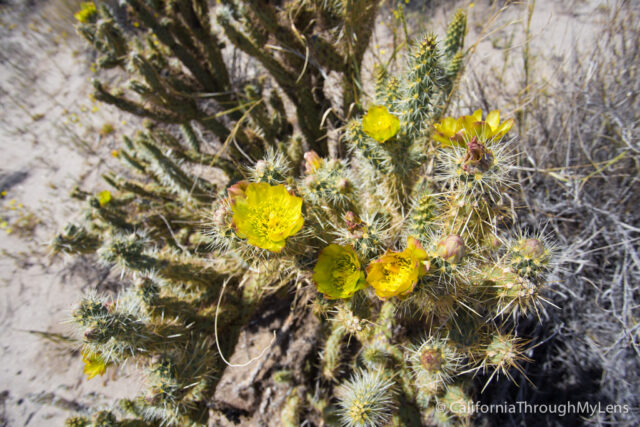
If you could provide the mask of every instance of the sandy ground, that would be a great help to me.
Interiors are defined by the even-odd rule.
[[[117,147],[120,134],[134,132],[136,119],[90,100],[90,58],[82,42],[70,29],[66,37],[58,29],[53,31],[38,6],[21,13],[16,6],[3,6],[0,31],[0,191],[7,191],[0,204],[0,283],[0,426],[60,426],[68,413],[62,407],[79,404],[110,404],[115,397],[134,396],[141,388],[140,382],[123,372],[113,373],[87,381],[82,372],[83,364],[74,346],[56,343],[30,331],[70,335],[69,315],[71,306],[84,291],[118,289],[117,277],[85,260],[50,256],[47,243],[67,222],[80,217],[80,205],[67,196],[76,185],[91,192],[106,188],[99,175],[119,163],[109,153]],[[538,0],[532,22],[532,38],[538,71],[552,76],[554,66],[545,66],[546,61],[562,62],[570,55],[575,42],[584,45],[597,36],[594,24],[608,2]],[[487,67],[498,74],[510,49],[523,42],[520,36],[511,39],[511,34],[522,34],[523,7],[512,7],[488,35],[480,32],[493,13],[483,0],[470,10],[469,44],[482,37],[472,62],[473,67]],[[391,47],[387,30],[381,22],[376,33],[375,48],[380,56],[388,55]],[[445,13],[441,9],[428,20],[442,33]],[[245,347],[255,345],[241,338],[239,345],[243,355],[233,358],[243,360],[254,353]],[[26,218],[39,223],[30,230],[21,231],[15,221]],[[99,131],[105,123],[112,124],[114,132],[101,136]],[[264,348],[261,336],[254,348]]]
[[[65,38],[35,12],[25,16],[4,9],[2,17],[0,81],[2,105],[0,135],[1,156],[0,173],[0,191],[7,192],[0,204],[0,215],[6,224],[0,235],[0,402],[0,424],[40,426],[61,425],[68,412],[51,405],[40,405],[37,401],[54,402],[65,407],[65,400],[86,403],[110,402],[112,397],[130,395],[140,387],[124,375],[99,377],[87,382],[82,372],[83,364],[75,346],[56,344],[29,330],[70,335],[68,320],[71,305],[82,293],[89,290],[116,286],[108,272],[82,260],[50,256],[47,243],[65,223],[80,216],[80,203],[69,199],[69,194],[76,185],[91,191],[106,188],[99,175],[118,162],[109,155],[120,133],[126,131],[123,121],[132,119],[90,100],[89,69],[83,43],[72,32]],[[41,222],[31,231],[21,229],[14,224],[22,217]],[[100,136],[99,131],[106,122],[116,129],[112,134]],[[100,396],[107,391],[108,401]]]

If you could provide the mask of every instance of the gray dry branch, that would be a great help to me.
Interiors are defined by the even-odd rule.
[[[603,31],[594,44],[578,50],[556,70],[553,82],[532,78],[527,88],[519,87],[516,91],[529,94],[516,108],[528,121],[521,135],[523,157],[519,169],[519,180],[522,186],[521,199],[526,206],[519,213],[520,222],[533,228],[539,218],[548,217],[547,232],[552,230],[563,249],[563,264],[552,275],[556,291],[553,301],[561,310],[549,310],[552,320],[544,323],[553,327],[522,324],[523,335],[537,335],[539,344],[532,356],[536,361],[526,373],[538,387],[534,388],[523,381],[519,390],[507,383],[497,384],[483,399],[498,402],[506,398],[518,401],[558,403],[577,400],[625,405],[638,408],[640,356],[638,318],[640,279],[640,184],[640,83],[639,8],[632,1],[601,11],[607,14]],[[484,90],[475,90],[476,105],[496,104],[515,95],[493,76],[478,74]],[[632,411],[625,414],[605,415],[597,413],[586,421],[591,424],[638,425],[640,414]],[[553,425],[553,415],[519,414],[527,425]],[[553,62],[544,56],[545,66]]]

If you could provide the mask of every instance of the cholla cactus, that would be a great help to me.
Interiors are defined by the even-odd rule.
[[[554,250],[547,240],[510,231],[514,213],[506,207],[515,147],[506,136],[514,121],[501,121],[499,111],[443,118],[464,58],[465,14],[457,12],[442,45],[434,35],[426,35],[408,50],[405,72],[391,78],[379,67],[376,78],[376,102],[347,122],[341,139],[349,149],[344,158],[330,157],[319,125],[327,104],[317,87],[324,68],[343,73],[345,111],[359,98],[359,68],[378,2],[360,1],[284,2],[280,9],[267,2],[223,0],[216,10],[217,21],[232,44],[257,59],[295,107],[302,138],[293,136],[279,92],[260,78],[238,87],[227,71],[216,31],[210,25],[207,2],[174,0],[167,2],[126,0],[131,12],[144,24],[147,32],[124,35],[104,6],[82,16],[80,30],[102,54],[101,66],[124,66],[136,76],[128,86],[146,101],[139,104],[96,83],[97,96],[121,109],[179,127],[149,125],[132,139],[126,138],[119,157],[135,173],[127,176],[104,175],[112,189],[94,196],[77,190],[74,195],[88,204],[84,224],[69,226],[52,242],[55,250],[71,253],[97,253],[102,263],[117,266],[130,284],[116,298],[86,297],[73,312],[89,377],[131,360],[145,368],[148,391],[120,404],[124,416],[149,424],[198,425],[206,423],[208,405],[239,332],[264,297],[287,287],[319,317],[317,333],[324,343],[305,363],[319,367],[315,395],[304,392],[312,379],[296,374],[287,376],[291,390],[280,413],[283,425],[296,425],[309,416],[348,426],[408,425],[413,418],[444,426],[468,421],[470,414],[460,408],[478,371],[492,379],[499,374],[515,379],[512,368],[521,372],[526,341],[514,335],[519,316],[543,312],[545,275],[553,263]],[[228,150],[224,156],[211,152],[204,129],[213,132]],[[204,92],[212,92],[212,103],[194,101]],[[214,182],[198,171],[205,169],[222,177]],[[102,419],[118,422],[114,413],[96,413]],[[72,418],[69,425],[82,425],[84,419]],[[268,41],[275,51],[260,49]]]
[[[339,413],[342,425],[346,427],[371,427],[383,425],[388,421],[394,408],[393,389],[393,382],[380,371],[357,371],[350,380],[336,389],[336,395],[339,400]]]

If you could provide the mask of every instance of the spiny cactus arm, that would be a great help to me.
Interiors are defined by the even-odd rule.
[[[174,289],[181,298],[186,298],[180,286],[184,279],[166,280],[161,284],[143,277],[137,281],[134,288],[125,292],[117,301],[104,303],[91,298],[84,300],[74,312],[74,320],[84,330],[85,349],[97,355],[108,364],[119,363],[132,357],[145,363],[149,387],[145,394],[133,400],[120,401],[125,412],[153,425],[161,424],[174,425],[200,425],[206,422],[207,407],[203,404],[212,394],[225,366],[215,354],[210,337],[212,320],[216,312],[215,303],[220,286],[215,289],[210,287],[202,294],[202,298],[188,299],[162,296]],[[225,354],[232,350],[243,326],[256,308],[260,293],[251,280],[242,289],[233,281],[223,303],[218,306],[221,311],[220,326],[225,332],[219,344]],[[124,425],[124,421],[117,421],[114,415],[110,419],[118,425]],[[151,320],[143,320],[145,311],[151,316]],[[193,309],[194,304],[202,308],[197,313]],[[177,315],[175,322],[169,319]]]
[[[56,236],[51,243],[51,247],[54,253],[61,252],[79,254],[86,254],[95,253],[102,244],[101,239],[95,234],[88,231],[85,227],[72,224],[68,224],[63,231]]]
[[[416,138],[427,128],[427,124],[438,118],[442,107],[441,103],[445,99],[442,94],[444,86],[448,85],[446,72],[442,64],[442,55],[435,35],[429,34],[414,47],[409,58],[409,72],[407,76],[407,91],[402,103],[402,115],[403,129],[407,134],[408,138]]]
[[[119,208],[102,203],[97,197],[92,197],[88,199],[89,205],[92,208],[90,212],[92,217],[98,219],[119,231],[127,233],[133,232],[134,228],[133,224],[128,221],[126,213]]]
[[[180,125],[181,130],[184,137],[187,142],[193,151],[197,153],[201,152],[200,148],[201,142],[199,138],[196,134],[193,128],[189,122],[187,122]]]
[[[218,271],[212,267],[204,260],[196,257],[182,256],[164,252],[160,253],[147,250],[145,241],[139,236],[135,234],[116,235],[103,245],[99,252],[101,259],[105,262],[117,265],[129,271],[143,273],[154,272],[160,278],[177,283],[187,284],[196,289],[208,289],[212,291],[218,289],[227,275]]]
[[[281,85],[285,91],[289,90],[298,77],[287,71],[274,57],[270,55],[263,49],[257,45],[246,35],[236,25],[232,20],[231,13],[228,9],[222,8],[217,12],[217,22],[221,25],[230,41],[237,47],[249,55],[257,59],[272,75]]]
[[[300,424],[300,418],[304,402],[305,404],[304,391],[304,387],[298,386],[291,389],[287,398],[280,412],[281,424],[284,427],[298,427]]]
[[[146,82],[155,96],[160,98],[157,103],[167,110],[174,112],[176,116],[181,117],[185,120],[196,117],[200,113],[192,99],[185,98],[177,95],[177,91],[171,87],[169,81],[161,77],[159,72],[144,57],[138,53],[133,53],[131,57],[130,63],[144,78]]]
[[[369,45],[370,39],[375,25],[375,19],[380,2],[377,0],[373,1],[367,0],[348,0],[344,2],[344,9],[343,13],[345,38],[344,41],[345,47],[346,65],[343,78],[343,112],[346,116],[351,109],[352,104],[355,104],[356,108],[355,112],[359,112],[358,105],[360,101],[360,96],[362,92],[360,68],[364,54]]]
[[[269,118],[269,114],[265,98],[262,92],[262,88],[258,85],[249,84],[245,86],[245,94],[250,102],[255,103],[249,111],[252,120],[260,129],[264,135],[264,139],[268,146],[262,147],[265,151],[268,147],[272,147],[276,145],[275,134],[276,129],[273,127]]]
[[[204,52],[214,77],[223,91],[229,91],[231,87],[230,79],[226,65],[224,61],[220,47],[220,42],[215,32],[212,31],[209,20],[209,8],[207,2],[202,0],[191,1],[187,0],[177,0],[172,2],[179,11],[181,17],[184,21],[186,27],[194,37],[200,47]]]
[[[334,322],[331,327],[329,335],[326,341],[324,350],[323,350],[321,358],[321,371],[324,378],[335,380],[340,365],[342,353],[342,341],[348,331],[338,322]]]
[[[128,45],[126,40],[121,31],[115,23],[113,17],[108,9],[105,5],[100,5],[96,15],[97,22],[90,22],[80,23],[77,27],[78,33],[97,49],[102,55],[96,61],[101,68],[111,68],[124,65],[126,55],[128,51]]]
[[[455,85],[463,68],[465,53],[463,49],[464,45],[464,40],[466,33],[466,14],[463,9],[458,9],[454,17],[450,23],[447,30],[447,35],[444,47],[444,54],[448,61],[446,68],[446,72],[448,77],[445,81],[443,93],[444,106],[440,111],[440,116],[444,115],[447,111],[451,100],[451,96]],[[434,117],[435,121],[440,117]]]
[[[448,26],[444,48],[444,54],[450,58],[454,57],[464,46],[464,40],[466,33],[466,28],[467,20],[465,11],[462,9],[458,9]]]
[[[327,40],[322,34],[313,34],[308,36],[306,42],[309,48],[311,57],[310,56],[309,61],[316,61],[321,66],[333,71],[344,72],[347,62],[344,56],[340,51],[338,46],[335,46],[331,40]]]
[[[172,112],[153,110],[146,108],[140,104],[121,95],[117,95],[113,94],[103,87],[102,83],[96,80],[92,81],[95,90],[94,93],[94,97],[98,100],[115,106],[120,109],[141,117],[147,117],[159,122],[172,123],[182,123],[185,119],[176,115]]]
[[[196,45],[196,41],[191,29],[180,20],[181,16],[163,17],[160,24],[165,27],[169,33],[171,33],[181,48],[187,51],[196,60],[205,56],[207,52],[202,52],[201,46]],[[203,62],[198,62],[198,65],[202,68],[202,72],[206,72],[213,81],[215,78],[215,74],[207,69],[208,65]],[[228,87],[225,88],[221,86],[219,82],[215,81],[216,90],[223,93],[224,89],[228,90]],[[170,0],[169,5],[175,7],[178,3]],[[178,15],[180,12],[174,12],[174,15]]]
[[[391,340],[393,336],[393,329],[396,323],[395,318],[397,307],[395,302],[392,298],[383,303],[378,314],[374,331],[374,335],[382,337],[387,340]]]
[[[203,87],[206,90],[210,92],[219,92],[221,89],[211,74],[186,47],[177,42],[171,31],[170,20],[163,18],[156,18],[152,12],[139,0],[125,0],[145,25],[153,31],[161,42],[171,49],[172,53],[182,62]]]
[[[384,105],[388,108],[392,107],[386,103],[387,93],[387,88],[389,80],[389,76],[388,72],[382,64],[376,64],[374,69],[375,85],[375,97],[377,104]]]
[[[387,83],[383,99],[383,103],[388,106],[391,110],[396,111],[400,110],[398,104],[400,104],[402,100],[402,95],[401,91],[400,82],[398,78],[394,77],[390,77]]]
[[[260,48],[234,24],[231,20],[231,11],[221,7],[217,15],[217,21],[223,28],[227,36],[234,45],[249,55],[257,59],[266,68],[286,94],[297,107],[296,113],[300,127],[310,147],[322,155],[327,153],[326,145],[322,141],[324,132],[320,128],[322,112],[318,110],[318,105],[310,91],[301,85],[296,84],[297,76],[290,72],[272,56]]]
[[[319,105],[310,91],[299,87],[296,91],[296,99],[298,99],[298,107],[296,111],[298,122],[310,148],[316,151],[321,155],[328,155],[328,147],[325,140],[326,134],[320,126],[323,112],[318,109]]]
[[[218,115],[210,115],[198,117],[195,121],[218,137],[223,145],[221,149],[216,155],[221,157],[226,152],[228,157],[233,161],[238,162],[249,160],[247,152],[251,155],[261,151],[262,147],[255,144],[249,137],[246,127],[242,126],[248,115],[246,111],[242,118],[236,123],[231,131],[218,119]]]
[[[357,67],[361,64],[364,54],[369,46],[371,36],[375,27],[375,20],[381,1],[377,0],[348,0],[344,2],[344,17],[346,34],[350,34],[346,40],[349,45],[349,50],[354,56]]]
[[[405,397],[410,402],[414,400],[416,391],[412,380],[413,378],[409,367],[406,362],[403,352],[392,342],[396,323],[397,303],[392,298],[383,303],[378,314],[371,340],[364,344],[363,355],[368,355],[366,362],[381,369],[385,369],[388,372],[398,372],[397,380]]]
[[[155,139],[163,145],[169,148],[174,156],[180,161],[185,160],[192,163],[215,167],[222,169],[229,177],[236,178],[242,177],[233,161],[227,159],[220,156],[200,152],[199,148],[201,143],[200,139],[195,133],[191,125],[187,124],[185,128],[184,124],[181,127],[182,133],[190,147],[197,147],[199,150],[187,149],[175,138],[172,135],[161,130],[157,130],[153,132]],[[199,181],[205,190],[211,185],[204,181]]]
[[[85,352],[99,356],[106,364],[119,363],[132,357],[147,354],[149,349],[155,344],[159,344],[160,337],[156,336],[150,327],[141,317],[135,305],[122,305],[112,301],[107,303],[92,297],[87,297],[75,308],[72,314],[76,326],[83,330],[83,341]]]
[[[212,196],[207,191],[203,190],[201,183],[195,180],[186,173],[170,158],[164,155],[158,147],[153,138],[150,134],[141,134],[136,141],[138,145],[156,166],[165,179],[174,186],[178,192],[188,197],[192,197],[201,202],[208,202],[212,201]]]
[[[128,51],[128,47],[127,42],[121,32],[112,19],[100,20],[96,25],[96,37],[100,42],[93,44],[97,47],[101,47],[104,55],[97,59],[97,64],[102,68],[112,68],[116,66],[120,66],[124,64],[124,60]]]
[[[154,184],[147,184],[139,182],[119,176],[115,180],[115,188],[121,191],[133,193],[139,196],[153,200],[172,201],[172,195],[164,189]]]
[[[253,15],[269,34],[273,35],[280,45],[287,48],[298,52],[304,55],[305,47],[304,42],[301,38],[300,34],[295,32],[292,28],[291,24],[287,25],[281,25],[278,14],[273,6],[266,0],[245,0],[246,6],[242,10],[246,12],[245,18],[250,21]],[[292,56],[295,58],[300,62],[300,57]]]
[[[385,163],[385,159],[386,157],[383,149],[374,141],[370,138],[362,131],[362,127],[360,121],[352,120],[347,126],[347,132],[346,137],[347,143],[361,155],[365,159],[370,163],[373,168],[384,174],[388,172]]]

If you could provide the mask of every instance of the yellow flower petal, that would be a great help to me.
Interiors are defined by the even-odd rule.
[[[490,127],[492,132],[493,131],[497,131],[500,120],[500,114],[498,110],[494,110],[489,113],[486,118],[486,122]]]
[[[108,204],[112,199],[112,196],[110,192],[111,191],[105,190],[101,192],[97,196],[100,206],[104,206]]]
[[[514,123],[514,119],[508,119],[502,123],[496,131],[494,136],[498,139],[502,138],[512,127]]]
[[[94,353],[87,351],[82,351],[82,359],[85,364],[83,371],[87,376],[88,379],[91,379],[98,375],[103,375],[106,370],[106,363],[102,357]]]
[[[476,137],[478,143],[485,144],[489,142],[500,140],[513,125],[513,118],[500,123],[500,112],[497,110],[491,111],[487,116],[485,120],[482,120],[482,110],[477,110],[471,115],[463,116],[456,119],[449,117],[444,118],[440,123],[434,124],[434,131],[432,137],[444,147],[457,146],[463,147],[467,145],[472,138]]]
[[[410,236],[407,240],[406,250],[399,252],[393,252],[389,251],[375,261],[371,262],[367,268],[367,275],[366,279],[367,283],[373,287],[377,296],[381,299],[385,299],[393,296],[404,295],[411,292],[415,286],[418,280],[426,271],[422,261],[427,258],[427,254],[417,240]]]
[[[332,244],[324,248],[320,254],[314,270],[313,278],[320,292],[330,299],[343,298],[349,298],[357,291],[367,285],[355,251],[352,247]]]
[[[97,14],[97,8],[93,2],[83,2],[79,11],[74,14],[75,19],[81,23],[85,23],[85,24],[90,22],[94,19]]]
[[[291,195],[284,185],[271,186],[267,183],[249,183],[242,191],[235,195],[231,208],[233,212],[233,221],[238,237],[247,239],[248,243],[254,246],[274,252],[279,252],[284,248],[287,238],[295,234],[302,228],[304,221],[301,213],[302,205],[302,198]],[[244,182],[241,187],[245,187]]]
[[[372,106],[365,115],[362,120],[362,131],[378,142],[383,143],[397,134],[400,128],[400,121],[396,116],[388,112],[387,108],[384,106]]]

